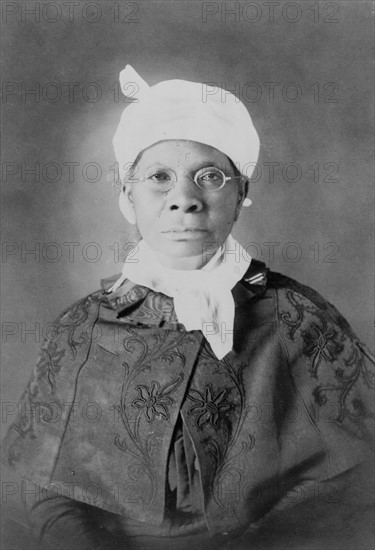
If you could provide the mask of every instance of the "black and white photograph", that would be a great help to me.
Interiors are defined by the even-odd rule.
[[[177,0],[1,0],[1,189],[2,251],[1,274],[1,550],[374,550],[374,421],[375,417],[374,300],[374,2],[365,0],[227,1]]]

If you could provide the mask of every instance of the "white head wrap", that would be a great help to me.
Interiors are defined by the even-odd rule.
[[[121,88],[126,96],[126,90],[131,90],[138,101],[130,104],[124,111],[113,140],[115,153],[119,166],[119,170],[121,181],[140,152],[146,148],[162,140],[178,139],[199,142],[214,147],[229,157],[243,175],[249,178],[257,162],[259,151],[259,139],[248,111],[238,98],[229,92],[218,87],[206,84],[181,80],[172,80],[164,81],[150,87],[131,66],[127,65],[120,75]]]

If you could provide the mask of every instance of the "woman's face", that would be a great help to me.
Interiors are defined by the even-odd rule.
[[[236,177],[228,157],[215,148],[200,143],[183,140],[171,140],[157,143],[143,151],[130,182],[126,184],[125,192],[134,210],[137,226],[142,237],[154,251],[161,262],[168,267],[178,269],[195,269],[204,265],[227,238],[238,216],[244,197],[244,184]],[[230,180],[220,190],[205,190],[198,187],[193,180],[195,173],[203,167],[218,167],[228,176],[234,178]],[[167,193],[162,186],[158,187],[158,182],[165,182],[174,172],[176,179]]]

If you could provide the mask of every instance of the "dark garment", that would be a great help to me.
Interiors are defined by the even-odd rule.
[[[203,505],[201,497],[198,460],[193,448],[193,445],[187,430],[180,415],[177,421],[171,449],[171,454],[168,463],[168,478],[167,489],[170,496],[170,503],[168,507],[172,513],[176,510],[190,513],[203,515]]]
[[[29,519],[34,528],[35,537],[39,538],[42,530],[43,550],[118,550],[126,548],[132,550],[309,550],[337,550],[370,549],[373,545],[373,496],[375,492],[372,467],[368,471],[360,466],[346,472],[333,481],[320,485],[320,492],[307,498],[299,498],[298,490],[292,497],[289,508],[282,510],[273,509],[255,525],[236,537],[209,537],[207,531],[203,527],[201,532],[189,535],[164,537],[152,535],[152,529],[129,522],[124,525],[120,517],[93,506],[85,505],[65,497],[55,496],[41,500],[39,504],[32,506]]]
[[[233,350],[219,362],[200,331],[187,332],[176,320],[172,299],[128,281],[114,293],[107,292],[114,280],[105,281],[103,289],[78,302],[58,319],[55,332],[43,347],[41,358],[20,404],[20,416],[10,429],[4,443],[4,459],[28,479],[50,490],[30,512],[41,531],[68,545],[69,530],[82,539],[82,548],[119,548],[117,540],[124,540],[126,549],[136,543],[156,549],[161,538],[168,548],[226,546],[226,539],[253,545],[264,525],[277,525],[277,518],[334,493],[340,494],[347,478],[368,457],[373,411],[374,366],[369,354],[334,307],[310,289],[280,275],[269,273],[260,263],[252,262],[250,269],[232,291],[236,303]]]

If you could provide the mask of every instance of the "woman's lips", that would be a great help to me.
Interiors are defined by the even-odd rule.
[[[168,239],[175,240],[192,240],[201,238],[203,234],[207,234],[207,230],[199,228],[171,228],[162,231],[163,236]]]
[[[181,228],[177,227],[176,228],[172,227],[162,231],[162,233],[176,233],[195,232],[206,232],[206,230],[201,228],[189,227],[185,227]]]

